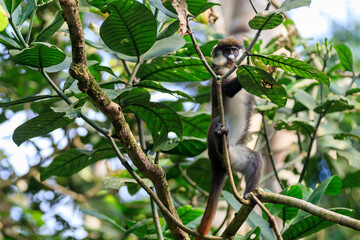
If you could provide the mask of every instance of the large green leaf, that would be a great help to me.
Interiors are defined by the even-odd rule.
[[[105,187],[118,190],[123,186],[126,186],[127,183],[133,183],[137,184],[137,182],[136,180],[132,178],[118,177],[106,177],[102,179],[102,181]],[[148,178],[142,178],[143,183],[147,186],[152,188],[153,184]]]
[[[311,215],[310,215],[295,224],[291,225],[282,235],[284,240],[293,240],[303,238],[324,229],[329,227],[335,224],[334,222],[326,221],[323,219],[319,217]],[[331,211],[344,215],[349,216],[353,214],[353,210],[352,209],[340,208],[332,208]]]
[[[46,41],[62,26],[64,22],[64,18],[62,17],[63,11],[59,11],[56,16],[54,20],[50,23],[50,25],[45,28],[41,31],[40,32],[34,41],[35,42],[41,42]]]
[[[360,170],[355,171],[357,172],[347,173],[346,175],[342,182],[343,188],[353,188],[360,187]]]
[[[195,209],[191,207],[193,206],[187,205],[177,208],[177,210],[178,214],[183,224],[186,225],[191,222],[198,218],[199,217],[204,213],[204,211],[200,209]]]
[[[273,127],[277,130],[285,129],[288,130],[294,130],[302,133],[305,135],[311,136],[315,131],[315,128],[306,121],[303,120],[298,118],[290,118],[288,119],[283,119],[276,123],[277,124]]]
[[[58,48],[49,44],[43,43],[33,43],[32,46],[23,50],[19,53],[13,56],[13,61],[18,64],[25,65],[37,68],[44,68],[59,64],[64,61],[66,56],[64,52],[63,52]]]
[[[106,5],[104,11],[110,12],[110,16],[105,20],[100,28],[100,35],[105,44],[111,49],[126,55],[133,56],[139,56],[145,53],[152,47],[156,40],[157,30],[156,19],[152,13],[145,5],[133,0],[117,0]]]
[[[187,157],[193,157],[197,156],[203,152],[207,149],[207,143],[205,139],[202,139],[190,137],[183,137],[182,142],[181,140],[177,141],[176,140],[173,142],[178,143],[173,149],[166,151],[162,151],[171,154],[179,155]]]
[[[200,59],[196,58],[167,57],[159,58],[148,64],[142,64],[138,71],[137,76],[142,80],[151,80],[158,81],[175,82],[198,81],[203,81],[211,78],[211,76],[203,65]]]
[[[13,136],[13,140],[18,146],[27,140],[35,137],[45,135],[49,133],[58,128],[64,127],[75,120],[64,117],[66,113],[49,112],[40,115],[26,122],[15,129]]]
[[[346,110],[350,110],[354,108],[354,106],[346,97],[337,95],[334,95],[327,97],[326,101],[321,104],[314,109],[314,110],[316,113],[320,113],[322,114],[336,112],[340,111],[342,112]]]
[[[16,100],[12,101],[11,99],[7,98],[4,99],[0,101],[0,107],[7,107],[19,104],[21,104],[29,102],[33,102],[39,100],[51,98],[60,98],[59,96],[55,95],[38,95],[36,96],[31,96]]]
[[[252,55],[258,58],[264,63],[271,66],[280,68],[284,70],[295,74],[302,77],[312,79],[314,78],[320,82],[328,86],[330,84],[328,76],[317,69],[304,62],[297,59],[278,55],[271,55],[267,56],[259,55]]]
[[[335,45],[334,47],[338,54],[340,59],[341,64],[345,69],[345,70],[353,72],[353,60],[352,53],[349,47],[343,44],[337,44],[339,45]]]
[[[79,149],[71,149],[55,157],[49,166],[45,168],[40,171],[41,175],[40,176],[42,182],[52,176],[69,176],[78,172],[82,169],[91,164],[95,162],[103,159],[112,158],[116,156],[114,152],[111,147],[106,148],[98,149],[91,150]]]
[[[239,83],[241,84],[244,89],[250,93],[268,100],[282,107],[286,105],[287,99],[287,94],[285,89],[274,80],[270,74],[263,70],[252,66],[246,65],[241,65],[237,71],[237,75]]]
[[[154,145],[154,151],[162,149],[166,144],[168,138],[168,134],[171,132],[175,133],[177,137],[182,138],[182,126],[180,118],[174,110],[166,105],[161,103],[150,102],[150,96],[148,92],[144,89],[140,88],[133,88],[132,90],[124,93],[120,95],[120,103],[124,112],[131,112],[138,116],[145,122],[147,126],[150,130],[152,134]]]
[[[311,110],[313,110],[316,106],[316,100],[308,93],[301,89],[294,89],[295,95],[294,93],[294,98],[308,109]]]
[[[265,12],[259,12],[254,18],[250,20],[248,24],[249,24],[250,28],[257,30],[261,29],[264,30],[273,29],[280,25],[281,24],[283,20],[283,16],[281,14]]]
[[[279,213],[280,218],[281,218],[287,221],[292,219],[298,214],[299,210],[298,208],[286,206],[283,206],[283,211],[280,211],[280,215]],[[286,190],[281,192],[281,194],[299,199],[302,199],[303,194],[302,193],[301,188],[297,185],[293,185],[286,189]]]
[[[207,131],[211,121],[211,117],[210,114],[204,113],[199,113],[201,114],[190,112],[183,112],[179,114],[179,115],[181,119],[183,127],[183,136],[189,136],[199,138],[206,138],[207,136]]]
[[[185,39],[181,38],[179,34],[174,34],[172,36],[158,40],[155,43],[151,48],[150,50],[145,53],[144,61],[145,60],[146,60],[165,55],[167,55],[176,51],[185,45]]]
[[[156,82],[149,80],[143,80],[145,81],[141,81],[132,87],[141,87],[149,89],[152,89],[160,92],[167,93],[171,94],[176,97],[181,96],[186,98],[190,101],[194,101],[194,99],[192,97],[185,93],[181,91],[175,90],[173,91],[164,87],[160,84]]]
[[[23,9],[22,14],[21,12],[21,16],[18,23],[16,24],[19,26],[23,25],[23,24],[25,21],[35,9],[36,8],[35,1],[36,0],[28,0],[27,3]]]

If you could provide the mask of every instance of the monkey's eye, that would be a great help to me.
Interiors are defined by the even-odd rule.
[[[239,51],[236,49],[232,49],[232,53],[236,55],[237,55]]]
[[[230,50],[232,49],[224,49],[223,52],[225,56],[226,56],[230,55],[232,51]]]

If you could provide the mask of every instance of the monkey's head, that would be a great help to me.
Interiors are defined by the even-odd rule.
[[[234,64],[240,57],[243,52],[243,47],[240,41],[233,37],[229,37],[222,39],[215,47],[212,52],[212,64],[219,67],[224,67],[231,68]]]

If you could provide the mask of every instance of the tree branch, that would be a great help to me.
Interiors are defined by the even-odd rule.
[[[87,66],[84,35],[81,22],[78,8],[78,4],[76,0],[59,0],[64,13],[64,17],[68,25],[72,48],[72,63],[69,72],[71,76],[79,81],[78,85],[80,90],[88,95],[93,104],[109,118],[113,125],[121,143],[122,143],[128,155],[135,165],[144,175],[152,181],[154,185],[159,198],[174,219],[180,221],[172,201],[169,188],[166,179],[164,170],[160,167],[152,163],[139,146],[125,119],[120,106],[108,98],[90,73]],[[171,232],[175,239],[189,239],[188,235],[166,214],[164,216],[169,226]]]
[[[278,204],[282,204],[288,206],[297,208],[305,211],[313,215],[321,218],[325,220],[333,222],[360,231],[360,221],[329,210],[323,208],[308,202],[304,200],[279,194],[267,192],[259,188],[255,190],[256,196],[263,202],[273,203]]]

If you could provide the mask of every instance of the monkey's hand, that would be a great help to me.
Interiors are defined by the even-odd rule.
[[[223,135],[223,134],[227,135],[229,131],[229,129],[228,129],[221,124],[222,123],[217,123],[217,125],[215,131],[217,135]]]

